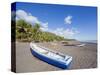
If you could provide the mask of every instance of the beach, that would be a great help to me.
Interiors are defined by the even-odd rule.
[[[96,68],[97,66],[97,44],[95,43],[85,43],[85,46],[81,47],[77,46],[65,46],[60,43],[45,42],[43,43],[36,43],[39,45],[49,48],[58,52],[60,52],[66,55],[69,55],[73,57],[73,60],[68,70],[79,69],[83,69]],[[64,70],[57,67],[51,65],[45,62],[40,60],[32,55],[30,49],[29,43],[17,42],[16,45],[16,72],[20,73],[23,72],[34,72],[49,71],[53,71]]]

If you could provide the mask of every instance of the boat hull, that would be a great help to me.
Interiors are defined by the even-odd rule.
[[[47,62],[47,63],[60,68],[64,69],[68,69],[71,63],[71,62],[68,64],[64,64],[66,63],[60,62],[58,61],[47,57],[42,55],[43,54],[38,54],[36,51],[31,48],[30,48],[32,55],[33,55],[43,61]]]

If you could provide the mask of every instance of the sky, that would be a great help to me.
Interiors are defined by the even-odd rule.
[[[44,4],[28,3],[23,3],[18,2],[17,4],[16,2],[16,10],[12,10],[12,13],[13,15],[16,14],[16,20],[22,19],[34,26],[35,23],[39,23],[41,26],[41,30],[43,31],[47,31],[53,33],[57,35],[62,36],[66,38],[75,39],[82,41],[83,40],[97,40],[97,8],[95,7],[78,6],[66,5],[60,5],[48,4]]]

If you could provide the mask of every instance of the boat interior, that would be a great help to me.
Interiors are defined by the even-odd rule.
[[[51,58],[52,57],[54,59],[61,60],[65,60],[66,61],[69,57],[57,52],[54,52],[46,48],[40,46],[38,47],[37,45],[33,45],[33,47],[37,52],[42,54],[43,55],[47,56]]]

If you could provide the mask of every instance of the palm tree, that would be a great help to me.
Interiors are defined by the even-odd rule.
[[[40,28],[40,26],[37,22],[33,27],[33,38],[35,42],[38,42],[39,40]]]
[[[44,42],[56,41],[54,40],[59,41],[66,39],[62,37],[55,34],[49,32],[45,32],[40,30],[40,24],[36,23],[36,25],[35,23],[33,27],[32,25],[28,23],[23,20],[18,20],[16,24],[16,38],[20,41],[30,41],[41,42],[39,41],[43,42],[46,41]]]

